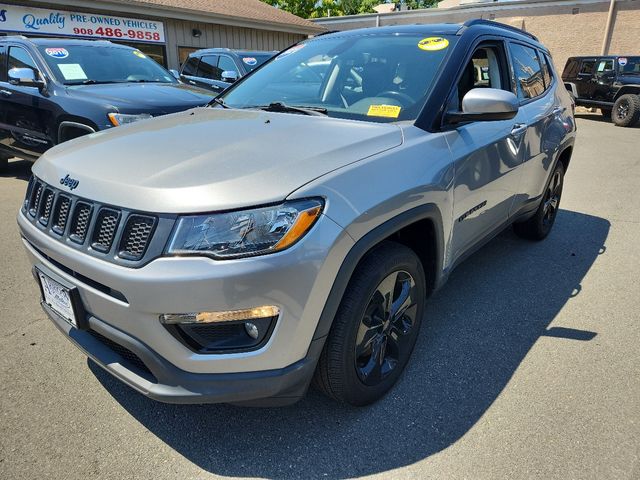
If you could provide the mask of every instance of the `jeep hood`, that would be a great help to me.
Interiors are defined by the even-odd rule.
[[[44,154],[34,165],[33,172],[41,179],[63,190],[70,189],[60,181],[67,176],[79,182],[72,194],[101,202],[143,211],[162,213],[192,213],[245,207],[281,201],[304,184],[331,171],[401,144],[402,132],[398,126],[317,116],[214,108],[198,108],[192,110],[140,122],[85,136],[55,147]]]

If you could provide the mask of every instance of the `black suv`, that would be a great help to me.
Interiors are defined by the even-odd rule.
[[[0,169],[12,155],[33,161],[52,146],[79,136],[146,118],[180,111],[208,104],[213,96],[210,91],[182,84],[168,71],[137,49],[104,41],[53,39],[29,39],[25,37],[0,37]]]
[[[198,50],[190,54],[188,58],[184,63],[180,75],[180,80],[190,84],[208,88],[217,93],[221,92],[238,79],[264,63],[275,55],[278,51],[258,51],[232,50],[224,47]]]
[[[599,108],[604,116],[610,117],[615,124],[621,126],[632,126],[637,123],[640,118],[640,56],[592,56],[590,57],[572,57],[568,59],[563,72],[562,78],[566,87],[574,97],[575,103],[579,106]]]

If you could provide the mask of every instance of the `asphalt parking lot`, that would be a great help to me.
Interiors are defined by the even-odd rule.
[[[380,403],[364,409],[344,408],[313,392],[295,406],[279,409],[248,409],[222,405],[176,406],[155,403],[130,390],[87,361],[52,325],[38,306],[39,294],[20,243],[15,217],[24,194],[30,163],[14,161],[0,177],[0,410],[0,478],[132,478],[177,479],[222,477],[339,478],[371,475],[383,478],[555,478],[640,479],[640,255],[637,246],[640,233],[640,128],[622,129],[601,120],[598,114],[583,114],[578,117],[579,138],[566,181],[559,217],[550,237],[543,243],[526,243],[507,230],[456,270],[447,285],[432,298],[412,361],[397,387]]]

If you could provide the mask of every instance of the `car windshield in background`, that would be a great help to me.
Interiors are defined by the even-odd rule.
[[[620,74],[625,75],[640,75],[640,57],[618,57],[619,70]]]
[[[314,109],[330,116],[380,122],[416,119],[424,104],[437,73],[445,57],[458,39],[454,36],[430,36],[410,34],[389,34],[385,35],[371,35],[317,38],[301,43],[280,54],[270,63],[227,91],[220,97],[226,106],[233,108],[270,108],[275,111],[286,111],[282,106]]]
[[[272,54],[252,54],[248,55],[241,56],[243,62],[245,66],[249,71],[253,71],[255,69],[259,66],[263,64],[273,56]]]
[[[66,85],[71,85],[109,83],[147,82],[176,83],[176,81],[169,72],[138,50],[108,46],[88,45],[67,45],[63,47],[40,46],[39,50],[56,78]]]

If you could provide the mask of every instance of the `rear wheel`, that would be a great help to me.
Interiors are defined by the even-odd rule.
[[[640,118],[640,95],[626,94],[619,97],[614,104],[612,112],[612,120],[614,124],[618,126],[627,127],[635,125]]]
[[[554,224],[559,208],[562,193],[564,176],[564,165],[559,161],[552,174],[541,203],[534,216],[527,220],[513,225],[515,233],[521,237],[533,240],[542,240],[548,236]]]
[[[409,359],[417,339],[426,300],[426,279],[420,260],[411,249],[393,242],[385,242],[365,256],[353,274],[339,308],[319,361],[313,383],[325,394],[339,401],[358,406],[369,404],[381,398],[397,381]]]

